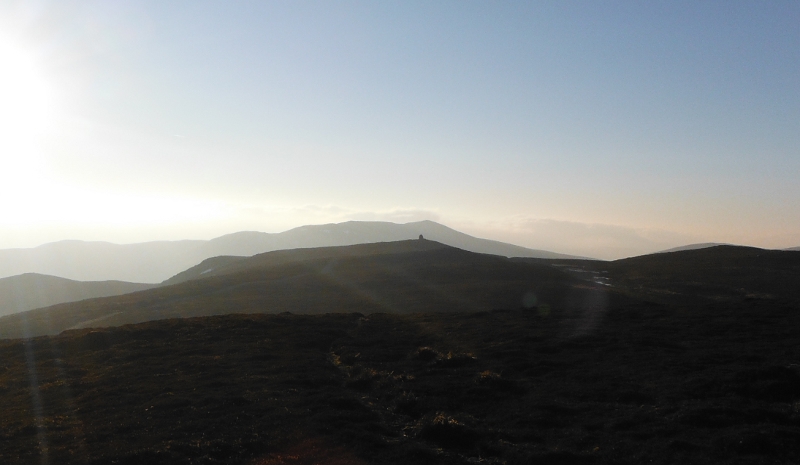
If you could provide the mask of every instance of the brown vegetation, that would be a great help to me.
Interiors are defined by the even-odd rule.
[[[798,367],[800,315],[795,307],[752,301],[687,312],[612,296],[603,319],[585,332],[586,315],[554,310],[546,317],[534,309],[463,314],[428,314],[240,315],[160,321],[100,330],[71,331],[61,335],[0,343],[0,460],[4,463],[40,463],[44,453],[52,463],[256,463],[532,463],[768,463],[800,460],[800,371]]]

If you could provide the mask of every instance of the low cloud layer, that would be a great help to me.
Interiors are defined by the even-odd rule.
[[[702,237],[687,235],[671,231],[652,229],[640,229],[617,225],[585,223],[547,219],[518,218],[490,224],[464,224],[461,230],[485,237],[513,243],[527,247],[601,259],[615,259],[651,253],[673,247],[705,241]]]

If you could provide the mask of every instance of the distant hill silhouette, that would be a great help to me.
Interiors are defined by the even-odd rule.
[[[57,277],[38,274],[29,273],[21,275],[0,279],[0,316],[52,305],[65,302],[72,302],[92,298],[119,295],[151,288],[154,285],[113,281],[89,282],[80,282]]]
[[[699,243],[676,247],[665,250],[660,251],[656,253],[667,253],[683,251],[703,249],[717,246],[722,245],[727,245],[729,244],[718,243],[714,243],[710,242],[708,243]]]
[[[705,297],[711,299],[752,298],[783,299],[800,301],[800,252],[761,249],[752,247],[722,245],[709,248],[665,254],[653,254],[610,262],[610,270],[620,284],[640,285],[654,289],[665,289],[693,299]]]
[[[131,294],[57,305],[15,314],[0,318],[0,337],[19,337],[23,335],[56,334],[66,329],[101,326],[114,326],[166,318],[203,316],[232,313],[309,313],[346,312],[377,313],[453,312],[528,307],[545,304],[580,310],[585,306],[602,305],[602,292],[550,265],[520,263],[499,256],[469,252],[432,241],[414,240],[324,248],[275,251],[238,261],[222,257],[211,262],[222,266],[194,279]]]
[[[280,233],[240,232],[223,236],[210,240],[162,241],[131,244],[115,244],[104,242],[62,241],[26,249],[0,249],[0,278],[27,273],[38,273],[85,281],[115,280],[145,283],[158,283],[209,258],[220,256],[248,256],[276,250],[349,245],[415,239],[421,234],[426,238],[469,251],[507,256],[550,258],[577,258],[572,256],[531,249],[495,241],[476,238],[431,221],[398,224],[386,222],[369,222],[351,221],[337,224],[303,226]]]
[[[406,241],[371,243],[360,244],[353,246],[325,247],[315,248],[303,248],[287,250],[280,250],[248,257],[238,257],[224,256],[211,258],[165,281],[161,285],[172,285],[191,280],[226,275],[238,272],[261,268],[267,268],[290,263],[304,262],[312,260],[350,258],[413,252],[420,252],[443,249],[448,247],[438,242],[426,240],[407,240]]]
[[[795,247],[787,249],[785,250],[794,251],[800,251],[800,246],[796,247]]]

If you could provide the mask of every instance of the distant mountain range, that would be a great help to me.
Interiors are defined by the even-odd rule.
[[[152,288],[153,284],[141,284],[116,281],[82,282],[57,277],[31,273],[0,279],[0,316],[66,302],[73,302],[91,298],[112,296],[124,294]]]
[[[0,250],[0,278],[28,273],[36,273],[83,281],[97,281],[114,280],[141,283],[159,283],[209,258],[220,256],[249,256],[270,251],[301,248],[339,246],[415,239],[420,236],[469,251],[511,257],[556,258],[580,258],[572,256],[532,249],[496,241],[476,238],[431,221],[424,221],[402,224],[386,222],[367,222],[352,221],[336,224],[302,226],[281,233],[239,232],[208,240],[160,241],[121,245],[104,242],[62,241],[33,248]]]

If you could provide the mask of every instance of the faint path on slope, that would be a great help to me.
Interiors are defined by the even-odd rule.
[[[97,318],[83,321],[76,324],[66,329],[67,330],[71,330],[82,329],[87,328],[94,324],[120,314],[124,312],[120,311],[112,313]]]

